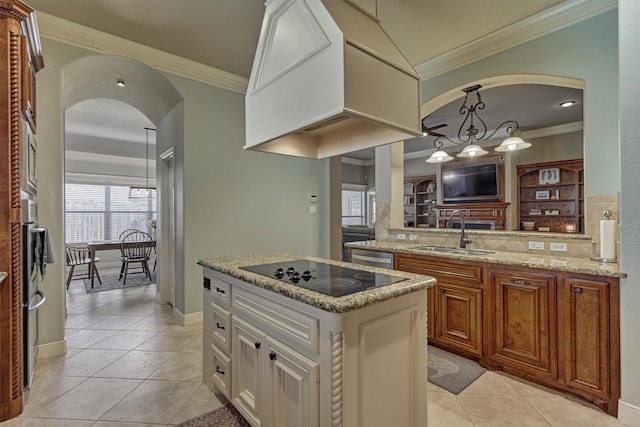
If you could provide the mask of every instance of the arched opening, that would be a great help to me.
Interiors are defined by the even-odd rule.
[[[65,176],[78,178],[78,173],[104,184],[148,186],[148,181],[159,184],[157,195],[157,206],[150,204],[146,210],[138,215],[139,227],[155,234],[157,245],[157,267],[158,301],[169,302],[179,311],[184,292],[181,277],[184,270],[182,234],[180,228],[175,226],[175,215],[180,215],[183,206],[179,184],[182,180],[172,175],[172,182],[162,179],[159,155],[171,149],[176,153],[174,160],[178,165],[181,161],[183,131],[182,97],[171,83],[158,71],[136,60],[115,56],[102,55],[82,58],[69,64],[62,69],[61,103],[64,111],[65,133],[65,151],[75,151],[65,170]],[[149,228],[149,220],[157,214],[156,229]],[[103,238],[118,238],[111,227]],[[80,149],[77,144],[84,144],[85,154],[79,156]],[[145,128],[155,129],[150,138]],[[172,208],[160,207],[171,202]],[[66,174],[69,165],[75,168]],[[163,191],[163,187],[168,188],[171,194]],[[176,245],[171,250],[169,242]]]

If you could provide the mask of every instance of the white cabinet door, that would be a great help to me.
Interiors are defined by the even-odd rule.
[[[264,415],[270,420],[269,426],[277,427],[317,427],[319,423],[318,407],[319,403],[319,364],[305,357],[269,336],[266,339],[266,349],[265,354],[267,366],[266,371],[268,378],[266,382],[270,387],[266,403],[269,413]]]
[[[264,340],[264,334],[259,330],[235,316],[233,316],[232,326],[233,330],[232,337],[232,401],[234,405],[251,424],[256,427],[261,426],[261,415],[263,404],[261,400],[264,395],[263,375],[263,353],[262,344]]]

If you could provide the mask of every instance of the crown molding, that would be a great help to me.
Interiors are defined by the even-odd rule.
[[[343,155],[341,158],[341,162],[345,164],[350,164],[358,166],[368,166],[375,165],[375,159],[362,160],[357,158],[347,157],[347,155]]]
[[[248,79],[231,73],[190,60],[119,37],[44,13],[39,11],[37,16],[40,34],[43,37],[103,54],[123,56],[138,60],[156,69],[244,94],[248,86]]]
[[[583,124],[582,120],[577,122],[568,123],[555,126],[528,131],[523,131],[520,136],[524,139],[533,139],[556,135],[583,131]]]
[[[415,66],[422,80],[431,78],[519,45],[529,41],[551,33],[617,8],[618,0],[571,0],[545,10],[469,43],[452,50]]]
[[[65,150],[65,160],[85,162],[107,164],[114,165],[127,166],[140,167],[144,168],[146,166],[147,162],[145,158],[138,158],[110,155],[70,150]],[[155,170],[155,161],[149,162],[149,170]]]

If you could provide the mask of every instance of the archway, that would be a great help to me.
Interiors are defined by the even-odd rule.
[[[143,113],[153,124],[156,129],[156,154],[153,161],[156,166],[156,182],[161,182],[158,154],[173,148],[176,154],[175,160],[178,165],[182,162],[182,153],[184,121],[183,114],[183,98],[169,80],[159,72],[146,64],[124,57],[105,55],[98,55],[83,58],[70,63],[61,69],[61,91],[60,96],[62,109],[66,111],[70,107],[84,101],[97,98],[117,100],[129,105]],[[176,230],[176,239],[175,256],[168,256],[168,246],[164,241],[169,230],[168,225],[175,219],[161,218],[160,212],[174,212],[178,216],[182,216],[183,200],[181,196],[163,198],[162,187],[158,192],[158,224],[157,228],[158,256],[163,262],[158,263],[158,298],[161,302],[182,301],[184,292],[183,281],[179,280],[184,271],[184,254],[183,234],[180,229]],[[182,194],[182,178],[176,177],[174,186],[176,194]],[[161,205],[170,201],[175,203],[174,209],[160,209]],[[169,283],[175,283],[175,298],[170,294]]]

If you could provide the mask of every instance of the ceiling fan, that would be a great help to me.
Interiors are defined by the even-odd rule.
[[[433,131],[435,130],[444,127],[448,126],[447,125],[446,123],[442,123],[434,126],[428,127],[424,124],[424,120],[423,119],[422,126],[422,131],[428,135],[430,136],[439,137],[443,137],[446,135],[436,132]]]

